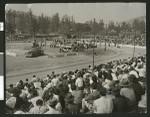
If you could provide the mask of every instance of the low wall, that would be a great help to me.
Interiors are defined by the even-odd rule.
[[[18,55],[16,53],[9,51],[6,50],[6,55],[16,57]]]
[[[56,55],[52,54],[48,54],[48,58],[57,58],[69,56],[75,56],[79,53],[62,53],[58,54],[54,54]]]

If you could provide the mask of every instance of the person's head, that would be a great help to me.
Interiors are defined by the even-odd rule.
[[[55,106],[56,106],[58,102],[56,98],[53,98],[55,99],[49,100],[49,106],[53,108],[55,108]]]
[[[68,93],[69,92],[69,88],[68,85],[64,85],[62,88],[64,93]]]
[[[128,75],[130,76],[128,77],[129,81],[133,83],[137,83],[138,81],[138,80],[134,74],[130,74],[132,75]]]
[[[95,82],[97,82],[97,76],[95,75],[92,76],[92,81]]]
[[[36,102],[37,107],[38,106],[42,106],[43,105],[43,101],[40,99],[39,98]]]
[[[26,82],[28,82],[28,78],[26,78]]]
[[[52,71],[52,75],[54,75],[54,71]]]
[[[31,93],[32,97],[34,97],[38,96],[37,90],[33,89],[32,88]]]
[[[82,77],[82,74],[80,70],[77,74],[77,77]]]
[[[71,90],[76,90],[76,86],[74,82],[72,85],[71,83]]]
[[[14,98],[15,97],[19,97],[20,93],[21,95],[21,90],[19,89],[15,89],[13,93]]]
[[[8,85],[11,87],[9,88],[13,88],[13,84]]]
[[[106,88],[102,87],[100,89],[100,95],[102,96],[106,96],[107,90]]]
[[[118,87],[114,87],[111,92],[111,94],[117,97],[120,96],[120,88]]]
[[[49,90],[49,96],[53,96],[54,90],[54,89],[55,88],[51,87],[47,90]]]
[[[74,97],[70,92],[65,98],[65,102],[69,103],[73,103],[74,99]]]
[[[119,84],[119,86],[123,88],[124,87],[129,87],[131,83],[130,82],[128,78],[123,78]]]
[[[24,103],[23,106],[22,104],[20,110],[24,112],[27,112],[27,107]]]
[[[131,65],[129,70],[131,71],[134,70],[134,67],[132,66]]]
[[[23,82],[21,79],[19,82],[22,86]]]
[[[107,73],[107,77],[106,77],[108,80],[112,80],[113,79],[111,74],[109,73]]]
[[[123,72],[126,73],[128,73],[128,71],[129,73],[128,68],[125,68]]]
[[[97,88],[97,83],[93,82],[91,85],[91,88],[94,90],[98,89]]]

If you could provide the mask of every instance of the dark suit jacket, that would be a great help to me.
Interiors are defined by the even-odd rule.
[[[86,97],[85,96],[85,101],[87,101],[91,103],[95,100],[99,98],[100,98],[100,92],[96,90],[97,91],[95,91],[91,93]]]

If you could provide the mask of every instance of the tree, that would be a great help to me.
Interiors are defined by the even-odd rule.
[[[14,35],[16,28],[16,11],[10,9],[10,11],[9,9],[6,13],[6,30],[9,34],[11,37],[13,33]]]
[[[49,32],[50,25],[50,21],[48,17],[44,16],[43,14],[43,12],[39,18],[38,16],[38,24],[39,28],[38,29],[38,33],[43,34],[48,34]]]
[[[59,34],[66,35],[70,35],[71,33],[71,27],[72,29],[71,25],[71,21],[70,17],[69,17],[66,15],[62,17],[64,18],[61,19],[59,30],[58,29]]]
[[[51,31],[54,32],[58,32],[59,27],[60,23],[59,14],[57,12],[56,14],[52,16],[51,23]]]

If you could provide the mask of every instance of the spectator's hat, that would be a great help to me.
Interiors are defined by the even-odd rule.
[[[75,75],[72,75],[71,79],[75,79]]]
[[[36,78],[35,76],[32,80],[32,82],[36,82]]]
[[[115,86],[116,85],[115,81],[112,80],[109,84],[109,89],[112,90]]]
[[[106,65],[102,65],[101,70],[102,71],[106,70]]]
[[[115,87],[111,90],[113,91],[111,92],[114,96],[120,94],[120,90],[119,87]]]
[[[49,106],[56,106],[58,102],[56,98],[51,99],[53,100],[49,100],[49,104],[48,102]]]
[[[46,88],[50,88],[54,86],[53,85],[52,83],[48,83],[46,86]]]
[[[123,72],[124,70],[124,73],[128,73],[129,72],[128,68],[124,68]]]
[[[123,87],[130,86],[131,84],[129,80],[127,78],[123,78],[121,82],[118,84]]]
[[[74,96],[70,93],[66,96],[65,100],[66,102],[70,102],[74,101]]]
[[[16,85],[16,87],[21,83],[17,82]]]
[[[129,82],[138,82],[138,80],[134,74],[129,75],[129,78],[127,78],[131,81]]]
[[[16,97],[11,97],[6,101],[6,105],[11,108],[14,109],[16,102]]]

